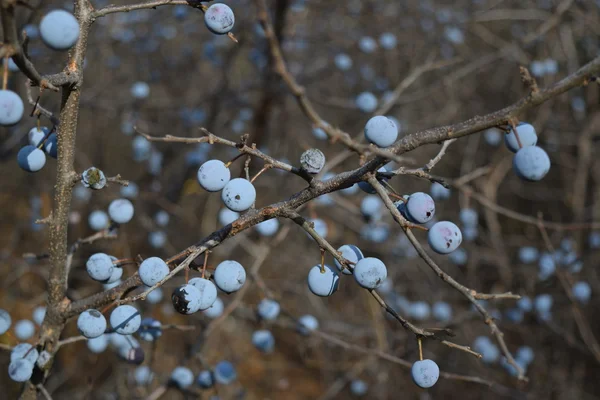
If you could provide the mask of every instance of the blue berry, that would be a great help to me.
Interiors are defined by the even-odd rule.
[[[516,136],[512,128],[509,133],[505,134],[505,143],[508,149],[514,153],[516,153],[522,148],[530,146],[535,146],[537,142],[537,135],[534,127],[527,123],[521,123],[517,125],[516,129],[521,145],[519,146]]]
[[[46,127],[41,127],[41,130],[34,126],[28,133],[28,140],[30,145],[35,146],[37,147],[46,136],[50,130]]]
[[[371,37],[365,36],[366,37],[362,37],[359,41],[359,47],[361,51],[368,54],[372,53],[376,50],[377,46],[377,42]]]
[[[216,192],[223,189],[231,179],[231,172],[221,160],[209,160],[202,164],[198,170],[197,175],[198,181],[202,188],[210,192]]]
[[[389,224],[385,223],[371,223],[367,225],[364,225],[361,229],[361,237],[365,240],[375,243],[381,243],[385,242],[388,238],[390,233],[390,229]]]
[[[355,379],[351,381],[350,386],[350,390],[353,395],[358,397],[363,396],[367,393],[368,390],[368,386],[366,382],[362,380],[358,379]]]
[[[272,236],[278,231],[279,225],[279,221],[275,218],[274,218],[262,222],[256,225],[256,229],[261,236],[268,237]]]
[[[449,258],[452,263],[459,266],[463,266],[467,264],[468,260],[468,253],[463,248],[459,248],[449,254]]]
[[[308,286],[311,292],[317,296],[326,297],[331,295],[338,289],[339,283],[339,277],[336,271],[326,265],[324,267],[324,272],[320,271],[322,266],[318,265],[311,268],[308,275]]]
[[[72,47],[77,41],[79,37],[79,24],[76,18],[69,12],[62,10],[54,10],[45,15],[40,22],[39,30],[42,39],[46,45],[55,50],[66,50]]]
[[[245,282],[246,278],[246,273],[244,267],[238,262],[231,260],[227,260],[220,263],[216,268],[214,274],[214,280],[217,287],[228,294],[239,290]]]
[[[58,138],[56,134],[57,133],[51,133],[45,143],[43,147],[44,151],[51,157],[55,159],[57,159],[58,153]]]
[[[151,287],[155,285],[167,276],[170,271],[168,266],[161,258],[157,257],[151,257],[146,259],[140,264],[139,271],[139,276],[142,281],[146,286]]]
[[[327,133],[321,128],[320,127],[316,127],[312,129],[312,132],[315,137],[320,140],[326,140],[328,137]]]
[[[149,233],[148,238],[149,243],[153,248],[158,249],[164,247],[167,241],[167,237],[165,232],[161,231],[154,231]]]
[[[408,313],[410,317],[420,321],[429,319],[431,312],[431,308],[429,304],[423,301],[417,301],[409,304]]]
[[[0,335],[2,335],[7,332],[12,324],[12,319],[10,315],[6,310],[2,309],[0,309]]]
[[[39,356],[38,350],[28,343],[19,343],[11,350],[10,359],[11,362],[15,361],[19,359],[25,359],[32,363],[35,363]]]
[[[35,325],[32,321],[23,319],[25,320],[20,320],[15,323],[14,328],[15,335],[17,339],[25,341],[31,338],[35,333]]]
[[[459,228],[454,223],[447,221],[441,221],[431,227],[428,232],[428,242],[432,250],[440,254],[446,254],[450,253],[458,248],[462,241],[462,234]]]
[[[525,264],[530,264],[538,260],[539,256],[539,250],[534,247],[529,246],[525,246],[520,248],[518,254],[519,261]]]
[[[273,334],[268,330],[258,330],[253,333],[252,338],[252,344],[259,350],[265,353],[270,353],[273,351],[275,344],[275,340]]]
[[[95,167],[92,167],[87,169],[82,173],[82,177],[81,181],[84,186],[95,190],[99,190],[105,187],[107,183],[107,180],[104,173],[99,169]]]
[[[138,187],[136,183],[130,181],[128,186],[121,186],[120,193],[122,197],[123,197],[132,199],[137,197],[139,191]]]
[[[108,227],[110,221],[107,213],[101,210],[92,211],[88,217],[88,223],[93,230],[98,231],[102,230]]]
[[[433,304],[432,311],[433,317],[437,320],[441,322],[449,322],[452,317],[452,307],[447,302],[438,301]]]
[[[155,214],[154,219],[155,223],[160,227],[165,227],[168,225],[170,218],[170,214],[163,210],[160,210]]]
[[[362,111],[366,113],[371,113],[377,109],[378,103],[376,96],[369,92],[363,92],[357,96],[356,100],[356,104],[358,108]]]
[[[111,312],[110,319],[110,323],[113,329],[118,333],[124,335],[130,335],[138,331],[141,324],[141,317],[139,311],[134,307],[130,305],[120,305]]]
[[[134,214],[134,207],[132,203],[128,199],[120,198],[112,201],[109,206],[108,211],[110,217],[113,221],[117,223],[122,224],[129,222],[132,218]]]
[[[151,304],[157,304],[161,302],[163,297],[163,293],[162,288],[158,287],[147,294],[146,301]]]
[[[20,168],[28,172],[36,172],[42,169],[46,162],[46,156],[44,152],[36,147],[31,145],[23,146],[18,153],[17,158],[18,164]]]
[[[371,194],[375,194],[376,192],[374,188],[368,182],[362,181],[358,183],[358,187],[365,192]],[[384,167],[380,167],[377,172],[388,172],[386,168]],[[380,181],[383,182],[387,182],[387,179],[381,177]]]
[[[478,352],[482,354],[482,361],[489,364],[496,362],[500,356],[500,351],[496,345],[486,336],[480,336],[475,339],[473,346],[473,349]]]
[[[28,381],[31,377],[33,373],[34,363],[31,362],[25,359],[18,359],[10,363],[8,369],[9,376],[13,381],[20,382],[24,382]]]
[[[551,295],[547,294],[539,294],[534,300],[534,306],[536,311],[541,315],[549,313],[552,307],[553,303],[553,299]]]
[[[205,310],[209,308],[213,305],[217,298],[217,289],[214,283],[207,279],[201,278],[193,278],[189,280],[189,284],[195,287],[200,293],[200,303],[199,310]]]
[[[148,366],[140,366],[135,369],[134,374],[134,379],[137,385],[141,386],[145,386],[150,384],[154,378],[154,374]]]
[[[218,218],[221,225],[225,226],[231,223],[232,223],[239,218],[239,213],[236,212],[228,209],[229,208],[224,208],[219,211]]]
[[[334,61],[336,67],[342,71],[347,71],[351,69],[353,64],[351,57],[344,53],[340,53],[335,56]],[[327,139],[327,135],[326,134],[323,139]]]
[[[471,208],[464,208],[460,210],[459,215],[459,219],[463,227],[477,227],[478,223],[478,215],[477,211]]]
[[[539,270],[538,276],[540,280],[545,280],[554,275],[556,268],[556,264],[553,255],[544,251],[540,257],[538,262]]]
[[[237,374],[235,368],[231,362],[227,361],[222,361],[217,363],[214,369],[214,375],[216,382],[226,385],[231,383],[237,378]]]
[[[230,7],[221,3],[213,3],[206,11],[204,17],[205,23],[208,29],[213,33],[221,35],[229,33],[233,28],[235,21],[234,13]]]
[[[152,146],[151,142],[146,139],[145,137],[141,136],[137,136],[132,140],[133,154],[133,159],[138,162],[143,161],[149,159],[152,151]]]
[[[396,37],[393,33],[387,32],[380,35],[379,39],[379,43],[381,47],[387,50],[390,50],[396,47],[397,42],[397,38]]]
[[[270,321],[275,320],[278,316],[280,312],[280,304],[276,301],[271,299],[265,298],[258,304],[257,309],[258,314],[261,319]]]
[[[337,250],[341,255],[345,259],[353,263],[350,267],[354,267],[360,260],[364,258],[364,255],[358,247],[354,245],[344,245],[337,249]],[[343,274],[348,275],[352,275],[352,270],[349,268],[344,268],[343,270],[337,259],[334,259],[335,265]]]
[[[375,220],[376,221],[380,219],[382,215],[382,211],[384,207],[383,203],[379,196],[375,195],[369,195],[364,197],[361,203],[360,208],[361,212],[367,221]]]
[[[114,264],[117,260],[117,258],[112,256],[109,256],[111,259],[113,263],[113,271],[109,279],[105,281],[103,281],[103,283],[108,284],[113,284],[117,282],[120,284],[120,281],[124,271],[122,267]]]
[[[381,147],[387,147],[392,145],[397,140],[398,134],[398,129],[395,123],[390,119],[384,116],[375,116],[370,119],[365,126],[364,131],[365,137],[367,141]]]
[[[97,281],[106,281],[110,279],[114,268],[112,259],[107,254],[103,253],[96,253],[89,257],[86,263],[86,267],[87,271],[91,278]]]
[[[589,233],[588,241],[590,248],[595,249],[596,249],[600,248],[600,232],[596,231]]]
[[[213,304],[208,308],[203,311],[204,315],[208,316],[207,317],[212,319],[220,317],[223,313],[224,309],[224,305],[223,301],[219,298],[217,297]]]
[[[314,230],[315,230],[318,235],[324,238],[326,238],[328,233],[328,228],[327,223],[323,220],[319,218],[314,218],[309,220],[313,225]]]
[[[185,284],[174,290],[172,294],[172,302],[175,310],[182,314],[192,314],[200,310],[202,298],[202,294],[194,285],[190,284]]]
[[[534,352],[532,348],[528,346],[522,346],[517,349],[516,355],[516,359],[526,365],[530,364],[534,359]]]
[[[387,269],[384,263],[379,259],[371,257],[367,257],[358,261],[354,268],[353,274],[355,279],[360,286],[369,289],[375,289],[383,283],[387,277]]]
[[[214,378],[213,373],[209,370],[204,370],[199,373],[199,374],[197,378],[197,382],[200,387],[204,389],[206,389],[210,388],[214,386]]]
[[[313,316],[308,314],[301,316],[298,320],[298,324],[297,328],[299,332],[300,333],[304,335],[308,335],[310,331],[312,331],[318,329],[319,325],[318,320]]]
[[[429,388],[435,385],[435,384],[439,378],[439,367],[434,361],[427,359],[424,360],[415,362],[411,368],[411,372],[413,380],[419,387],[424,388]]]
[[[422,224],[426,223],[431,220],[434,216],[435,212],[435,205],[434,201],[431,196],[422,192],[418,192],[411,195],[405,205],[406,209],[406,213],[410,216],[410,220],[416,223]]]
[[[517,176],[524,180],[531,181],[538,181],[545,177],[545,176],[549,171],[551,164],[550,160],[546,152],[542,148],[535,146],[530,146],[522,148],[518,151],[513,160],[513,168]]]
[[[226,207],[233,211],[240,212],[246,211],[248,209],[253,205],[256,199],[256,191],[252,183],[245,179],[241,178],[235,178],[228,182],[223,189],[222,194],[222,199]]]
[[[82,335],[89,339],[101,336],[105,332],[107,325],[106,319],[99,311],[94,309],[90,309],[85,311],[80,314],[77,320],[77,325],[79,330]]]
[[[0,126],[10,126],[14,125],[20,121],[23,115],[24,111],[24,105],[22,99],[14,92],[10,90],[0,90]]]
[[[102,353],[106,348],[107,348],[109,339],[108,340],[108,335],[105,334],[98,337],[91,339],[90,338],[87,342],[87,346],[90,351],[96,354]]]
[[[444,187],[444,186],[437,182],[433,182],[430,189],[430,193],[433,199],[438,200],[444,200],[449,198],[451,194],[451,190],[447,188]]]
[[[150,86],[145,82],[139,81],[134,83],[131,87],[130,91],[132,96],[136,99],[144,99],[148,97],[150,93]]]
[[[572,291],[573,296],[581,303],[586,305],[589,301],[591,296],[591,288],[588,283],[584,281],[581,281],[572,286]]]
[[[499,145],[502,139],[502,134],[499,130],[494,128],[489,128],[491,129],[487,129],[484,133],[484,138],[487,144],[491,146],[495,147]]]
[[[533,304],[529,296],[522,296],[521,299],[517,300],[517,305],[522,311],[526,312],[530,312],[533,308]]]
[[[192,385],[194,381],[194,377],[193,373],[188,367],[178,366],[172,371],[170,379],[177,387],[184,389]]]

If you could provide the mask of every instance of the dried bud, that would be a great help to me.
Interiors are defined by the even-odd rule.
[[[306,171],[311,174],[315,174],[319,173],[325,164],[325,156],[320,150],[316,149],[309,149],[304,152],[301,156],[300,160],[302,168]]]

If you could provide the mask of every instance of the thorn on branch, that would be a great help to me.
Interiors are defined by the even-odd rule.
[[[527,68],[523,66],[520,66],[519,69],[522,82],[527,86],[530,91],[530,93],[534,94],[539,92],[539,89],[536,81],[534,77],[532,76]]]

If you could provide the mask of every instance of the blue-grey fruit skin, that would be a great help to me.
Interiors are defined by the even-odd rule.
[[[114,309],[110,316],[110,323],[117,333],[124,335],[134,334],[139,328],[141,324],[141,317],[139,311],[135,307],[128,305],[121,305]]]
[[[337,249],[338,252],[340,252],[342,257],[354,263],[351,267],[354,268],[357,262],[364,258],[364,256],[362,252],[357,246],[348,244],[344,245]],[[345,268],[342,270],[339,262],[334,258],[335,265],[342,273],[346,275],[351,275],[352,273],[351,268]]]
[[[519,151],[522,148],[530,146],[535,146],[537,142],[537,135],[535,130],[533,126],[529,124],[525,123],[520,123],[516,128],[517,133],[519,138],[518,142],[514,132],[512,128],[509,133],[505,135],[505,144],[509,150],[515,153]],[[518,145],[520,140],[521,146]]]
[[[270,299],[263,299],[258,305],[257,311],[260,318],[267,320],[275,320],[278,316],[280,312],[280,306],[278,302],[274,300]]]
[[[9,329],[12,324],[12,319],[10,315],[6,310],[0,309],[0,335],[4,334]]]
[[[173,370],[170,378],[173,383],[177,386],[184,389],[192,385],[194,381],[194,376],[192,372],[188,367],[178,366]]]
[[[232,363],[228,361],[221,361],[215,366],[214,371],[214,376],[217,383],[224,384],[228,384],[234,381],[237,377],[237,373]]]
[[[369,289],[376,289],[387,277],[387,269],[384,263],[379,259],[371,257],[361,259],[355,266],[354,273],[355,279],[360,286]]]
[[[57,159],[57,149],[58,145],[57,140],[57,135],[53,132],[48,138],[45,144],[44,145],[44,151],[51,157],[55,159]]]
[[[356,379],[350,383],[350,390],[353,395],[358,396],[363,396],[367,393],[368,389],[368,386],[366,382],[362,380]]]
[[[69,12],[62,10],[54,10],[44,16],[40,24],[40,33],[43,40],[46,45],[55,50],[66,50],[72,47],[77,41],[79,37],[79,24],[76,18]]]
[[[212,33],[220,35],[226,34],[232,30],[235,22],[235,17],[233,12],[229,6],[221,3],[215,3],[209,7],[205,13],[205,23],[207,27]]]
[[[447,221],[441,221],[431,227],[428,232],[428,242],[432,250],[440,254],[447,254],[457,249],[460,245],[462,241],[462,234],[459,228],[454,223]]]
[[[20,149],[17,155],[17,160],[19,167],[26,171],[31,172],[36,172],[42,169],[45,164],[46,160],[45,154],[34,146],[28,145]]]
[[[336,271],[326,265],[324,267],[324,272],[320,270],[322,266],[318,265],[311,268],[308,275],[308,285],[311,292],[317,296],[326,297],[332,295],[338,289],[339,283],[339,277]]]
[[[258,330],[253,333],[252,338],[252,342],[255,347],[259,350],[265,353],[271,353],[274,349],[275,344],[275,340],[273,335],[270,331],[266,330]]]
[[[199,373],[199,374],[197,378],[197,382],[200,387],[206,389],[210,388],[214,386],[214,378],[213,373],[209,370],[204,370]]]
[[[94,338],[100,336],[105,332],[107,325],[106,319],[99,311],[94,309],[83,311],[78,318],[77,323],[78,328],[81,334],[87,338]]]
[[[435,362],[426,358],[425,360],[415,362],[411,368],[411,372],[413,380],[419,387],[425,388],[429,388],[435,385],[435,384],[439,378],[439,368]]]
[[[546,152],[542,148],[535,146],[530,146],[520,149],[513,158],[513,169],[518,177],[524,180],[533,182],[542,180],[549,171],[551,166],[550,160]]]

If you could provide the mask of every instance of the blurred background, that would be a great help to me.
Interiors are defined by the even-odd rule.
[[[387,264],[389,280],[382,290],[389,304],[419,327],[450,327],[455,332],[454,343],[471,346],[484,355],[482,360],[434,341],[424,341],[424,356],[434,360],[444,372],[482,378],[480,383],[441,378],[433,389],[423,390],[411,382],[410,370],[393,356],[411,363],[418,360],[417,341],[349,277],[342,277],[339,291],[327,299],[311,295],[305,281],[309,269],[320,262],[319,247],[296,225],[282,219],[274,236],[253,228],[218,246],[208,259],[211,267],[228,258],[240,261],[250,275],[243,291],[230,295],[218,292],[225,307],[223,315],[178,315],[169,301],[172,290],[184,281],[183,275],[171,280],[153,300],[135,304],[144,315],[174,326],[153,343],[137,338],[154,377],[150,383],[140,382],[136,367],[122,359],[122,348],[112,343],[105,351],[93,352],[83,340],[62,347],[46,387],[54,399],[144,399],[167,381],[174,368],[185,364],[196,374],[225,359],[237,368],[237,381],[216,389],[181,391],[170,387],[161,398],[284,399],[348,399],[357,397],[357,381],[363,381],[368,399],[432,399],[591,399],[600,397],[597,377],[600,360],[598,311],[600,235],[584,223],[600,220],[600,162],[596,156],[600,129],[599,85],[592,84],[551,99],[519,118],[534,125],[553,166],[542,182],[524,183],[512,173],[512,154],[504,145],[501,131],[490,130],[454,142],[432,172],[451,181],[467,176],[447,193],[418,178],[400,175],[389,182],[400,194],[426,191],[436,198],[436,218],[460,224],[460,210],[475,209],[479,218],[474,225],[462,226],[465,239],[461,248],[450,256],[432,255],[442,268],[465,286],[485,293],[514,292],[531,301],[499,300],[486,303],[503,332],[509,349],[526,370],[530,382],[518,382],[513,369],[507,366],[487,325],[462,296],[437,277],[417,255],[385,209],[370,219],[360,214],[365,192],[350,190],[321,197],[302,210],[302,216],[324,220],[333,247],[351,243]],[[92,28],[86,60],[77,142],[76,172],[96,165],[109,176],[120,175],[131,182],[127,189],[115,184],[95,193],[78,184],[73,195],[69,242],[92,235],[112,199],[127,197],[135,204],[135,218],[118,229],[118,238],[81,246],[74,259],[68,295],[77,300],[103,290],[102,284],[90,280],[84,268],[88,255],[101,251],[122,258],[158,256],[168,258],[226,224],[220,195],[205,192],[196,181],[197,168],[208,159],[232,160],[238,150],[221,146],[150,142],[135,133],[134,127],[153,136],[200,137],[200,126],[219,136],[236,141],[245,133],[265,153],[298,166],[300,153],[313,146],[323,151],[330,163],[346,151],[342,143],[331,143],[312,127],[275,71],[254,1],[226,1],[235,13],[235,43],[226,36],[215,36],[205,28],[202,11],[186,6],[168,6],[100,17]],[[364,125],[373,114],[364,92],[372,94],[380,105],[393,98],[396,102],[387,115],[396,119],[403,135],[498,110],[527,95],[519,76],[519,66],[527,66],[541,87],[553,84],[599,55],[600,2],[592,0],[460,1],[268,1],[272,21],[290,70],[327,123],[361,138]],[[34,309],[45,306],[47,270],[48,230],[34,221],[47,216],[51,208],[56,168],[52,158],[41,172],[30,174],[18,168],[15,156],[37,121],[26,117],[15,128],[0,128],[0,307],[11,312],[13,320],[34,320]],[[29,33],[29,57],[44,75],[61,71],[67,59],[66,53],[51,51],[41,41],[37,28],[42,15],[55,8],[73,9],[64,1],[33,1],[19,10],[18,24]],[[258,208],[284,200],[306,186],[299,177],[270,169],[255,181]],[[256,319],[256,305],[267,296],[279,301],[283,312],[274,323]],[[430,144],[407,154],[406,168],[423,167],[441,148]],[[268,328],[276,338],[274,352],[263,355],[251,342],[252,332]],[[319,319],[319,331],[308,336],[297,333],[295,319],[308,313]],[[26,78],[19,72],[10,72],[9,87],[26,99]],[[0,386],[6,398],[15,398],[21,387],[1,372]],[[57,114],[61,95],[45,91],[39,104]],[[339,173],[359,166],[357,154],[350,154],[329,171]],[[551,224],[548,245],[531,219],[540,216]],[[62,338],[78,336],[75,321],[70,321]],[[232,165],[232,176],[243,176],[243,158]],[[19,340],[10,332],[0,337],[3,344],[15,345]],[[263,161],[252,160],[251,173],[260,170]],[[6,369],[10,354],[2,352],[0,362]],[[125,277],[135,273],[136,265],[126,265]],[[109,2],[91,0],[97,9]],[[415,232],[426,243],[425,233]]]

